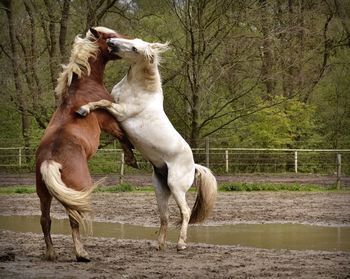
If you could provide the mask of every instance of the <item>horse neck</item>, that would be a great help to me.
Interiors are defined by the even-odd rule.
[[[76,81],[79,83],[79,89],[81,90],[77,90],[77,94],[82,95],[86,97],[94,93],[98,94],[99,92],[98,88],[100,87],[104,88],[103,79],[106,63],[100,56],[96,59],[90,58],[90,69],[91,67],[90,75],[86,76],[82,76],[82,78]],[[91,92],[92,89],[95,92]]]
[[[100,84],[103,84],[103,80],[104,72],[106,64],[106,60],[105,62],[101,57],[99,57],[94,60],[92,59],[94,58],[90,58],[90,64],[91,70],[90,75],[86,77],[95,81]]]
[[[151,63],[143,61],[141,61],[132,65],[128,73],[127,78],[128,82],[131,83],[135,83],[143,89],[149,92],[161,92],[161,81],[160,74],[158,68],[157,62]]]
[[[75,77],[71,85],[68,89],[68,93],[61,104],[62,108],[70,109],[70,107],[74,107],[78,104],[94,101],[99,101],[97,100],[108,98],[108,95],[103,83],[103,79],[104,71],[106,63],[100,57],[95,60],[91,59],[90,62],[90,66],[91,70],[89,76],[83,75],[81,78]]]

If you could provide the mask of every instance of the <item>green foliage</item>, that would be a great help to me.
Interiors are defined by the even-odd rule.
[[[4,29],[0,36],[2,43],[1,70],[2,105],[0,109],[0,147],[25,145],[36,148],[55,107],[54,93],[55,81],[61,68],[59,64],[68,62],[72,42],[75,36],[84,33],[88,24],[94,23],[90,17],[94,6],[98,24],[115,29],[120,33],[150,41],[170,42],[171,50],[165,53],[160,67],[164,90],[164,108],[175,127],[192,145],[202,147],[207,133],[211,138],[211,147],[315,148],[349,148],[350,136],[350,100],[349,96],[350,80],[350,53],[346,29],[349,30],[349,14],[341,13],[349,8],[345,1],[331,2],[322,1],[316,5],[297,1],[276,1],[270,5],[262,5],[263,1],[205,1],[205,5],[200,1],[116,1],[110,8],[105,0],[91,6],[85,1],[70,1],[67,25],[67,36],[62,46],[60,34],[63,5],[58,1],[29,1],[26,6],[20,1],[12,1],[12,14],[17,50],[19,69],[13,70],[8,18],[4,7],[0,21]],[[129,65],[119,60],[107,64],[104,81],[109,91],[126,73]],[[89,166],[93,173],[119,172],[118,158],[94,157]],[[22,92],[15,87],[14,74],[18,74]],[[323,21],[331,14],[333,14],[326,26]],[[28,120],[28,129],[23,128],[24,119]],[[32,159],[28,168],[33,170]],[[54,14],[48,14],[50,7]],[[31,22],[29,9],[33,18]],[[28,109],[24,113],[23,106]]]
[[[0,147],[13,146],[23,146],[23,143],[21,133],[20,115],[14,106],[10,103],[4,98],[0,107],[0,136],[1,134],[0,141]]]
[[[320,82],[315,91],[311,101],[315,104],[316,112],[316,119],[317,127],[315,136],[319,142],[328,143],[328,146],[332,148],[348,148],[350,140],[350,96],[349,92],[350,84],[350,51],[348,48],[338,52],[338,58],[333,57],[334,63],[337,63],[337,66],[332,66],[326,78]]]
[[[234,132],[231,137],[232,144],[228,146],[233,146],[261,148],[311,148],[313,145],[311,139],[314,135],[315,127],[315,111],[314,106],[303,103],[296,99],[288,100],[283,97],[276,97],[271,100],[262,102],[261,106],[266,108],[258,111],[252,115],[242,118],[235,125]]]

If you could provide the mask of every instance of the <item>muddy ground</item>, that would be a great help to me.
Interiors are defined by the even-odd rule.
[[[90,263],[75,263],[71,236],[52,235],[58,258],[57,262],[47,262],[42,259],[44,248],[43,238],[40,234],[0,231],[0,278],[204,278],[273,278],[277,277],[304,278],[350,278],[350,253],[344,252],[276,250],[244,247],[240,246],[223,246],[191,243],[186,251],[177,252],[174,243],[169,243],[166,252],[156,251],[156,242],[147,240],[125,240],[109,238],[84,237],[83,240],[92,260]],[[212,217],[205,224],[210,225],[245,223],[281,223],[285,222],[335,226],[350,226],[350,192],[326,192],[241,192],[239,193],[219,193],[217,204]],[[95,210],[94,219],[99,221],[120,222],[146,226],[158,225],[158,215],[154,193],[93,193],[93,202]],[[0,215],[39,215],[39,201],[35,194],[0,195]],[[52,215],[57,218],[65,218],[65,212],[57,202],[53,202]],[[178,209],[172,200],[171,205],[171,220],[175,222],[178,216]],[[188,193],[189,204],[193,203],[195,193]]]
[[[312,184],[328,186],[333,186],[336,182],[337,178],[336,175],[324,175],[300,173],[296,174],[292,173],[284,174],[248,174],[224,175],[216,176],[218,183],[231,182],[240,182],[253,183],[257,182],[262,183],[262,182],[269,183],[289,183]],[[0,186],[23,185],[35,185],[35,173],[17,174],[0,173]],[[123,182],[138,186],[152,185],[151,175],[125,175],[123,178]],[[112,174],[107,175],[93,175],[94,182],[103,178],[104,180],[103,185],[114,185],[120,183],[120,175]],[[341,177],[341,185],[346,188],[350,187],[350,176],[344,176]]]

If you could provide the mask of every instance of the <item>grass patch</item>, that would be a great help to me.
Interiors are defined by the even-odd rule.
[[[135,190],[135,187],[129,184],[124,183],[119,185],[104,187],[98,187],[93,191],[96,192],[112,192],[110,193],[117,192],[131,192]]]
[[[272,191],[276,192],[281,191],[309,192],[314,191],[314,192],[331,191],[348,192],[350,191],[349,187],[342,188],[341,190],[336,190],[334,186],[324,186],[308,184],[290,183],[284,183],[286,184],[278,183],[223,183],[218,186],[218,191],[222,192],[257,191]],[[103,193],[104,192],[109,193],[132,192],[154,192],[154,186],[142,186],[140,187],[126,183],[110,186],[100,186],[95,189],[94,192],[99,193]],[[37,192],[35,186],[25,186],[18,185],[12,186],[0,187],[0,195],[7,194],[29,194]],[[191,187],[189,191],[192,192],[196,192],[196,188]]]
[[[120,184],[112,186],[101,186],[94,189],[94,192],[106,192],[110,193],[127,192],[147,192],[154,191],[152,186],[147,186],[139,187],[131,185],[132,184],[122,183],[124,184]],[[0,195],[3,194],[27,194],[36,193],[36,187],[34,186],[6,186],[4,187],[0,187]]]
[[[152,186],[144,186],[140,187],[126,183],[121,183],[123,184],[120,184],[112,186],[106,186],[98,187],[93,191],[96,192],[107,192],[111,193],[126,192],[152,192],[154,191],[154,187]]]
[[[29,194],[37,192],[35,186],[9,186],[5,187],[0,187],[0,194]]]
[[[227,192],[236,191],[321,191],[334,190],[334,188],[323,186],[307,184],[289,183],[284,184],[276,183],[224,183],[219,186],[219,191]]]

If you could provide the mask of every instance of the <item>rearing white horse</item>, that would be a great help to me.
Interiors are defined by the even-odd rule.
[[[99,108],[106,108],[117,119],[128,135],[129,139],[145,158],[151,162],[154,167],[153,178],[160,216],[161,223],[158,237],[159,249],[163,250],[165,247],[166,233],[168,225],[168,204],[171,193],[180,208],[182,220],[180,234],[177,246],[178,250],[186,249],[187,228],[189,223],[198,223],[203,221],[211,212],[216,199],[217,185],[216,179],[208,168],[195,164],[190,146],[175,129],[169,120],[163,109],[163,95],[160,75],[158,70],[159,54],[167,50],[167,44],[149,43],[136,38],[132,40],[112,38],[108,40],[108,46],[119,56],[132,64],[127,74],[113,89],[111,93],[116,103],[105,100],[90,103],[83,106],[79,109],[78,113],[84,116],[93,110]],[[198,191],[192,214],[186,200],[186,193],[194,182],[195,174]]]

